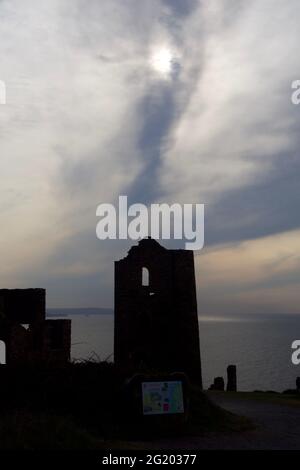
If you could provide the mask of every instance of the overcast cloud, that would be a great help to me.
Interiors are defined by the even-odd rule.
[[[199,312],[220,314],[243,309],[247,312],[298,312],[298,292],[300,277],[299,237],[300,229],[299,213],[300,195],[299,182],[300,108],[291,104],[291,81],[299,79],[300,59],[298,52],[300,3],[296,0],[208,1],[182,0],[44,0],[0,0],[0,79],[6,82],[8,103],[0,106],[0,137],[1,141],[0,174],[1,259],[0,282],[3,287],[47,287],[49,307],[113,306],[113,261],[125,255],[131,243],[100,242],[95,235],[97,205],[102,202],[115,202],[120,194],[128,194],[130,202],[189,202],[206,204],[206,248],[196,255]],[[171,71],[164,73],[153,66],[153,55],[166,49],[172,52]]]

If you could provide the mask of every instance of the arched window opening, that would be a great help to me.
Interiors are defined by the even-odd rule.
[[[143,267],[142,270],[142,286],[149,287],[149,270],[145,267]]]

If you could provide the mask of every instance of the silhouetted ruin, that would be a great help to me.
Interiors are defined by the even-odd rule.
[[[45,306],[46,294],[45,289],[18,289],[14,290],[6,289],[0,289],[0,340],[4,341],[6,348],[6,364],[11,365],[28,364],[44,362],[48,363],[63,364],[70,360],[71,335],[71,320],[46,320],[46,310]]]
[[[229,365],[227,368],[227,384],[226,391],[230,392],[236,392],[237,390],[237,375],[236,366],[234,365]],[[215,377],[214,380],[213,384],[210,385],[209,390],[225,391],[225,385],[224,378],[222,377]]]
[[[229,365],[227,368],[227,391],[236,392],[237,390],[237,375],[236,366],[234,365]]]
[[[225,387],[224,377],[215,377],[214,380],[213,384],[210,385],[209,390],[220,391],[224,391]]]
[[[138,245],[132,247],[125,258],[115,262],[115,324],[114,355],[116,364],[123,369],[132,371],[141,370],[148,370],[168,372],[183,372],[194,382],[202,385],[197,306],[193,252],[181,249],[175,250],[168,250],[149,237],[140,241]]]

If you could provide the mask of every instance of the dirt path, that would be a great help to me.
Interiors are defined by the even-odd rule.
[[[214,393],[210,395],[214,402],[215,402],[227,410],[249,418],[255,423],[256,429],[240,433],[208,433],[200,437],[183,438],[173,439],[163,439],[159,441],[145,444],[147,448],[158,449],[257,449],[300,450],[300,406],[290,406],[286,404],[275,403],[271,403],[241,396],[223,393]]]

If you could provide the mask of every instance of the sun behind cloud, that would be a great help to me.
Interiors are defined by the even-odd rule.
[[[157,73],[166,78],[167,78],[171,75],[173,66],[174,57],[170,49],[166,47],[161,47],[163,48],[158,49],[152,54],[150,62],[152,67]]]

